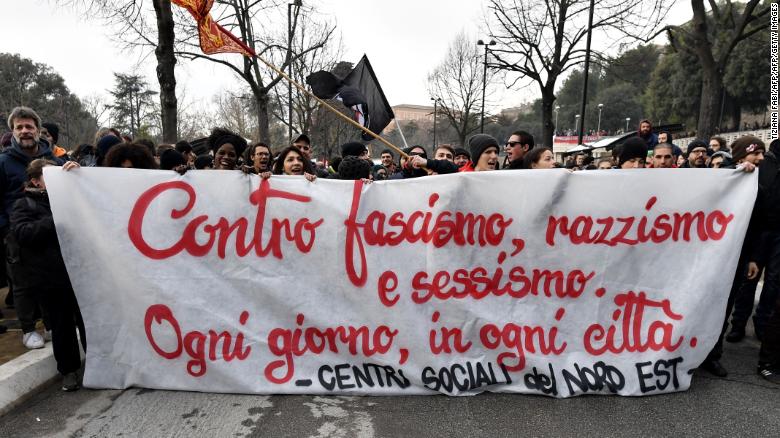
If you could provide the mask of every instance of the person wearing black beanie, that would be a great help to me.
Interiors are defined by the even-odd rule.
[[[359,157],[364,159],[368,159],[368,151],[367,147],[363,144],[358,142],[348,142],[340,146],[342,159],[348,156],[352,156]]]
[[[618,156],[618,168],[623,169],[629,169],[644,168],[647,155],[647,144],[645,140],[640,137],[631,137],[623,143]]]
[[[485,134],[476,134],[470,138],[468,142],[470,152],[471,160],[469,164],[459,170],[463,172],[497,170],[499,147],[497,140],[492,136]]]
[[[41,125],[43,129],[41,130],[41,134],[49,137],[50,142],[52,147],[53,146],[58,143],[59,135],[59,128],[57,124],[50,122],[46,122]],[[44,132],[43,128],[45,130],[45,134]]]
[[[69,160],[66,149],[57,145],[59,137],[59,127],[57,124],[50,122],[46,122],[41,124],[40,134],[50,145],[54,156],[65,160]]]
[[[702,140],[697,139],[688,144],[686,151],[687,159],[680,168],[706,168],[708,144]]]

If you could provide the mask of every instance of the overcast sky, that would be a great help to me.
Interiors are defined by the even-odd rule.
[[[367,53],[390,104],[430,104],[429,96],[425,88],[427,75],[442,59],[449,43],[463,29],[477,39],[484,37],[482,1],[477,0],[318,0],[318,11],[337,24],[343,40],[346,60],[357,62],[363,53]],[[18,53],[37,62],[46,63],[63,76],[68,87],[77,95],[105,94],[113,85],[113,72],[130,72],[141,61],[141,72],[147,75],[150,83],[156,88],[155,61],[153,54],[143,59],[140,54],[123,52],[110,36],[116,31],[95,17],[84,17],[66,7],[58,6],[51,0],[2,0],[3,5],[0,52]],[[237,89],[241,82],[224,67],[204,61],[186,62],[177,64],[177,81],[185,86],[188,100],[208,99],[222,89]],[[511,107],[537,97],[533,89],[517,91],[500,91],[494,94],[494,107]],[[686,22],[691,16],[689,1],[677,1],[669,16],[671,22]]]

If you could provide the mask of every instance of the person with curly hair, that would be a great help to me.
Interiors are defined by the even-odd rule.
[[[158,167],[154,157],[146,146],[135,143],[121,143],[110,148],[103,162],[103,167],[114,167],[144,169],[157,169]]]
[[[214,128],[208,139],[207,143],[214,156],[214,169],[219,170],[232,170],[236,169],[238,163],[238,159],[247,147],[247,141],[237,134],[222,128]]]

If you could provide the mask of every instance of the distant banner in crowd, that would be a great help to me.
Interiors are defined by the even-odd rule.
[[[375,183],[272,177],[269,181],[229,171],[192,171],[180,177],[173,172],[93,168],[65,172],[51,166],[44,171],[62,251],[85,319],[88,338],[85,385],[94,388],[148,388],[239,393],[474,394],[485,391],[528,393],[562,397],[584,394],[648,395],[688,389],[695,369],[714,345],[723,321],[726,301],[756,193],[756,175],[727,170],[652,170],[574,172],[554,170],[484,172]]]
[[[556,136],[552,139],[554,144],[565,144],[578,145],[579,137],[575,135],[573,136]],[[583,143],[587,144],[595,142],[601,139],[601,136],[593,135],[583,136]]]

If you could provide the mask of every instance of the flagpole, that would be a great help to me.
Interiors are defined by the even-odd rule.
[[[213,23],[218,27],[230,38],[236,43],[242,47],[245,51],[253,56],[282,77],[305,94],[311,97],[341,118],[355,127],[368,134],[377,140],[394,150],[403,157],[408,159],[410,157],[396,146],[364,126],[339,111],[312,93],[274,65],[255,53],[256,52],[234,35],[226,30],[217,23]]]
[[[408,148],[408,144],[401,128],[400,121],[397,119],[395,119],[396,126],[397,126],[403,142],[405,146],[405,148]]]

